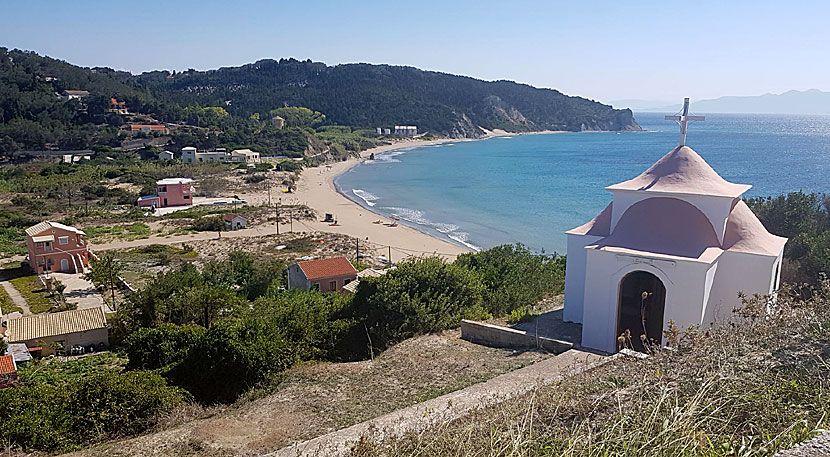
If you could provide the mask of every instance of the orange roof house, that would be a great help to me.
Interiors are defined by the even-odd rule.
[[[12,355],[0,355],[0,388],[10,387],[12,383],[18,379],[16,363]]]
[[[162,125],[152,124],[130,124],[128,127],[129,134],[140,133],[150,133],[157,132],[163,134],[168,134],[169,130],[166,126]]]
[[[88,264],[89,253],[84,232],[76,228],[55,222],[44,221],[25,230],[28,253],[28,261],[30,266],[36,273],[59,272],[68,272],[81,273]]]
[[[324,292],[339,291],[347,284],[357,279],[357,271],[345,256],[331,258],[296,262],[288,268],[288,289],[314,289]]]
[[[119,101],[115,98],[110,98],[108,112],[114,113],[122,115],[125,115],[129,114],[126,105],[126,101]]]

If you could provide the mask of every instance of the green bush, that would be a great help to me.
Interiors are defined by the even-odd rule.
[[[111,437],[138,433],[151,427],[161,415],[183,403],[189,397],[179,389],[168,387],[163,377],[150,372],[137,371],[126,373],[100,373],[73,381],[56,384],[34,383],[22,383],[10,388],[0,390],[0,435],[4,444],[9,443],[26,449],[50,452],[61,452],[76,449],[83,445]]]
[[[242,393],[251,387],[264,380],[271,374],[280,372],[292,366],[296,359],[296,355],[293,349],[283,338],[277,328],[265,320],[253,319],[244,319],[221,322],[207,330],[194,347],[182,361],[171,370],[170,377],[176,384],[184,387],[203,403],[224,402],[232,402]]]
[[[462,319],[479,319],[488,317],[483,305],[486,289],[477,273],[458,265],[447,263],[438,258],[427,258],[403,262],[394,270],[381,277],[362,279],[353,302],[353,311],[367,326],[374,347],[384,349],[390,345],[416,335],[440,331],[459,326]]]
[[[547,296],[562,293],[564,286],[565,263],[561,258],[552,259],[546,256],[533,254],[525,246],[518,245],[504,245],[474,254],[466,254],[459,257],[455,264],[479,273],[487,289],[485,304],[487,311],[494,315],[500,316],[508,314],[515,310],[534,305]]]
[[[225,230],[226,226],[225,222],[221,216],[210,215],[212,216],[203,216],[193,221],[191,225],[191,229],[198,231],[220,231]]]
[[[349,302],[348,296],[341,294],[322,294],[317,291],[295,291],[272,293],[257,300],[254,304],[253,314],[266,319],[273,324],[292,345],[298,353],[299,358],[304,360],[321,359],[333,361],[350,360],[364,356],[365,352],[365,344],[358,343],[357,348],[353,343],[355,333],[366,339],[361,326],[358,332],[356,320],[343,317]]]
[[[183,326],[172,324],[163,324],[154,328],[143,328],[129,335],[123,342],[123,349],[129,360],[127,368],[132,369],[163,369],[182,361],[203,336],[205,332],[205,328],[195,325],[187,325]]]

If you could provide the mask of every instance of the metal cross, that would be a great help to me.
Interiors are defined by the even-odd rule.
[[[704,121],[706,116],[689,115],[689,98],[686,97],[680,114],[671,116],[665,116],[665,120],[675,120],[681,127],[681,137],[680,146],[685,146],[688,121]]]

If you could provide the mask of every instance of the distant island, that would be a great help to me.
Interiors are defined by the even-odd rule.
[[[770,114],[830,115],[830,92],[825,92],[815,89],[802,91],[792,90],[779,94],[770,93],[756,96],[725,96],[713,99],[694,101],[694,111],[701,113],[745,113]],[[680,104],[649,100],[627,99],[610,102],[613,106],[629,108],[636,111],[655,112],[674,112],[680,109]]]
[[[324,63],[291,59],[261,60],[251,64],[206,71],[153,71],[136,75],[103,67],[85,68],[28,51],[0,49],[0,150],[81,149],[104,145],[114,147],[124,142],[124,135],[191,135],[183,142],[200,147],[245,145],[272,153],[306,151],[327,140],[322,129],[333,135],[359,134],[352,142],[363,142],[367,135],[389,131],[395,136],[395,126],[413,126],[400,132],[459,138],[476,138],[498,129],[509,132],[560,131],[634,131],[641,130],[630,109],[616,109],[598,102],[510,81],[488,81],[402,66],[355,64],[329,66]],[[311,110],[314,120],[299,124],[278,114],[290,106]],[[313,126],[314,131],[275,132],[283,127]],[[348,140],[338,143],[350,149]]]

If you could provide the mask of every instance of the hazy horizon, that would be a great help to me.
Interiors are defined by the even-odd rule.
[[[408,66],[490,80],[512,80],[605,102],[629,99],[668,101],[689,97],[703,99],[817,89],[830,92],[830,60],[817,58],[830,43],[830,32],[823,23],[830,6],[820,2],[732,2],[725,4],[710,2],[677,5],[603,2],[591,6],[533,1],[509,8],[494,2],[394,4],[370,1],[351,5],[311,2],[301,5],[254,1],[229,7],[223,2],[199,2],[118,4],[96,0],[80,0],[69,9],[56,9],[45,3],[12,2],[4,6],[6,21],[0,33],[0,46],[29,50],[81,66],[104,66],[136,73],[155,70],[206,70],[241,65],[267,58],[309,59],[330,65],[359,62]]]

